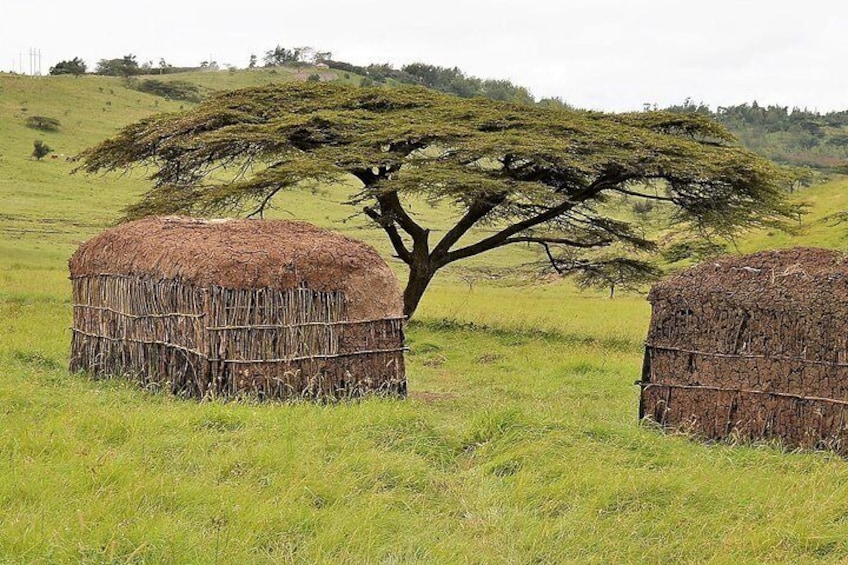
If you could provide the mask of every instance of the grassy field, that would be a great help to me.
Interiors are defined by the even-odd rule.
[[[120,80],[93,77],[34,79],[0,76],[0,563],[848,563],[848,464],[826,453],[789,453],[770,445],[705,445],[639,425],[636,419],[641,348],[650,311],[642,295],[624,295],[613,300],[549,280],[520,285],[511,277],[488,280],[474,269],[488,264],[507,271],[536,257],[521,247],[477,260],[439,277],[409,329],[409,400],[373,400],[339,405],[190,402],[145,392],[119,382],[97,382],[66,372],[71,312],[66,260],[79,242],[108,226],[145,186],[139,176],[99,177],[69,176],[73,164],[63,159],[30,160],[33,138],[43,138],[60,153],[70,155],[152,111],[178,109],[180,104],[125,89]],[[803,192],[812,207],[798,236],[758,233],[739,240],[740,250],[800,244],[844,248],[846,228],[823,221],[828,214],[848,208],[848,181],[835,181]],[[388,251],[385,241],[341,204],[351,187],[340,186],[286,194],[275,213],[337,228]],[[224,72],[187,77],[210,89],[278,78],[258,70],[252,74]],[[41,134],[22,125],[26,115],[51,115],[64,124],[58,133]],[[451,211],[420,208],[419,213],[446,220]]]

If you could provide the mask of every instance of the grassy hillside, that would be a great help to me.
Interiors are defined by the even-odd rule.
[[[117,382],[97,382],[66,372],[71,311],[66,259],[80,241],[106,227],[145,187],[138,175],[105,177],[69,176],[73,164],[63,159],[30,160],[34,138],[43,138],[60,153],[70,155],[152,111],[178,109],[180,104],[126,89],[120,80],[94,77],[30,79],[0,75],[0,510],[0,562],[83,563],[334,563],[832,563],[848,560],[848,466],[840,459],[822,453],[786,453],[774,446],[706,445],[637,425],[636,388],[649,309],[641,295],[626,295],[614,300],[549,281],[518,285],[513,278],[486,280],[481,271],[457,268],[438,279],[409,330],[409,400],[371,400],[347,405],[195,403],[147,393]],[[800,243],[844,248],[846,228],[822,220],[848,204],[848,182],[836,181],[801,193],[812,205],[799,236],[756,233],[739,241],[742,251]],[[389,251],[378,232],[365,228],[342,203],[352,187],[339,186],[285,194],[276,213],[340,229]],[[278,76],[258,72],[179,75],[208,88],[242,85]],[[519,247],[471,264],[511,268],[536,257]],[[22,125],[27,115],[47,115],[62,121],[61,132],[42,134]],[[446,220],[450,210],[416,210]]]

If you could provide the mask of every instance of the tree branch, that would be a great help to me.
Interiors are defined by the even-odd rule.
[[[381,214],[386,220],[390,220],[395,222],[407,233],[411,236],[416,243],[422,239],[426,239],[429,231],[423,228],[412,219],[403,208],[398,196],[397,192],[392,191],[378,194],[376,199],[380,206]]]
[[[393,222],[387,220],[377,211],[370,207],[364,207],[363,211],[367,216],[373,220],[386,232],[397,255],[404,263],[411,264],[412,260],[412,253],[406,247],[402,239]]]
[[[478,221],[504,201],[507,195],[499,194],[490,199],[484,200],[479,198],[474,200],[464,216],[446,233],[433,250],[432,257],[437,261],[445,256],[453,245]]]
[[[533,243],[538,243],[542,245],[547,249],[549,244],[565,245],[571,247],[586,249],[590,249],[600,247],[604,247],[613,243],[613,240],[600,240],[589,242],[584,242],[562,238],[537,237],[527,236],[510,237],[504,241],[502,245],[526,242]]]
[[[564,273],[557,264],[555,259],[552,254],[550,247],[547,242],[541,242],[541,246],[542,245],[546,253],[548,259],[552,267],[558,274],[562,275]]]
[[[270,201],[270,200],[282,189],[278,188],[273,190],[264,198],[259,206],[251,213],[247,214],[247,218],[252,218],[258,214],[260,218],[264,218],[264,211],[267,207]]]
[[[440,267],[454,261],[478,254],[502,246],[507,239],[516,234],[555,218],[567,212],[579,204],[594,197],[601,191],[614,186],[629,179],[629,175],[618,175],[611,177],[601,177],[584,189],[578,192],[564,202],[537,215],[512,225],[495,234],[476,243],[454,251],[444,255],[438,263]]]
[[[628,190],[620,186],[613,189],[616,191],[624,194],[642,198],[660,201],[667,202],[674,202],[673,198],[647,194],[642,193]]]

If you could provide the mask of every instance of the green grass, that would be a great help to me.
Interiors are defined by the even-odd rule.
[[[118,381],[96,381],[66,372],[71,311],[66,261],[78,242],[108,226],[145,187],[138,175],[125,177],[68,176],[73,164],[61,159],[36,162],[28,158],[35,132],[22,125],[21,103],[27,101],[28,113],[55,117],[65,124],[61,132],[43,137],[61,152],[70,155],[147,112],[180,105],[124,89],[120,81],[90,77],[34,80],[1,76],[0,85],[0,563],[831,563],[848,561],[848,464],[825,453],[788,453],[773,445],[707,445],[638,425],[636,418],[641,349],[650,311],[642,295],[624,295],[614,300],[551,281],[518,284],[513,276],[489,281],[478,269],[491,264],[506,272],[537,257],[523,248],[507,250],[439,275],[409,330],[409,400],[373,400],[337,405],[189,402],[146,392]],[[848,182],[836,181],[802,193],[813,205],[800,236],[760,233],[739,240],[743,250],[801,243],[843,248],[846,228],[821,221],[830,213],[848,207]],[[371,242],[388,255],[382,235],[363,226],[342,203],[352,186],[284,194],[276,215],[308,219]],[[256,78],[227,72],[198,75],[208,89],[236,85]],[[451,211],[421,207],[416,212],[446,223]]]

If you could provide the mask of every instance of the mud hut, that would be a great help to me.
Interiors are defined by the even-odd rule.
[[[641,384],[640,417],[652,419],[664,426],[693,432],[706,438],[775,439],[790,447],[827,448],[848,456],[848,263],[845,255],[829,250],[801,248],[710,260],[654,287],[649,295],[652,311]]]
[[[142,219],[109,230],[83,244],[69,261],[73,286],[72,371],[85,371],[97,376],[127,376],[146,386],[168,389],[179,395],[201,397],[249,394],[263,398],[341,398],[372,392],[405,394],[402,299],[395,276],[374,249],[365,244],[302,222],[235,220],[205,220],[171,217]]]

